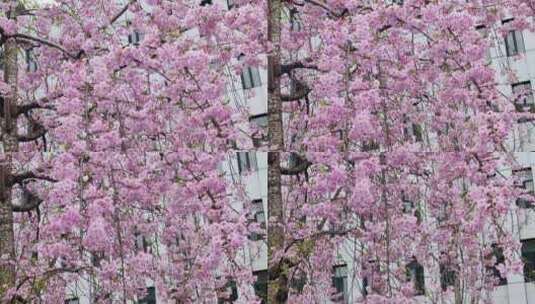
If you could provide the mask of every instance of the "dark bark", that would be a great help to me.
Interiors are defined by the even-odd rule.
[[[9,94],[3,98],[3,119],[1,127],[2,137],[2,144],[4,149],[5,157],[4,161],[0,166],[0,295],[4,293],[7,289],[14,287],[15,281],[15,269],[13,263],[7,264],[7,260],[11,262],[15,261],[15,249],[13,219],[11,196],[11,186],[8,182],[12,169],[12,161],[13,155],[18,149],[17,145],[16,126],[15,120],[12,114],[17,105],[18,96],[17,85],[18,72],[17,59],[17,43],[15,39],[11,39],[2,35],[4,51],[4,81],[10,88]],[[3,3],[11,6],[12,12],[17,7],[17,1],[13,0],[3,0]],[[9,18],[16,18],[15,14],[8,12],[7,14]]]
[[[280,47],[282,4],[282,0],[268,0],[268,39],[272,46],[272,50],[268,57],[268,112],[269,116],[268,125],[269,150],[268,155],[268,267],[269,274],[268,289],[268,297],[267,302],[271,304],[285,303],[288,296],[288,281],[286,276],[274,273],[270,270],[276,269],[280,265],[280,261],[273,258],[274,253],[284,250],[285,235],[284,237],[284,212],[281,188],[281,154],[284,150],[284,137],[282,119],[282,108],[280,78],[281,74],[281,56]]]

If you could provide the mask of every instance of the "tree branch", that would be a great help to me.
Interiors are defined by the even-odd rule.
[[[83,54],[84,54],[83,50],[80,51],[75,55],[66,50],[65,48],[60,45],[50,41],[37,37],[36,37],[21,33],[17,33],[9,37],[12,37],[18,39],[27,40],[36,42],[56,49],[61,51],[63,53],[69,57],[73,59],[80,59]]]
[[[306,97],[311,91],[311,89],[307,86],[301,82],[297,82],[296,89],[296,90],[293,94],[289,95],[281,95],[281,101],[286,102],[296,101]]]
[[[23,203],[20,205],[12,205],[12,211],[15,212],[28,212],[33,210],[39,207],[43,200],[36,195],[32,193],[26,189],[24,189],[23,192]]]
[[[44,109],[55,110],[55,107],[50,105],[42,105],[42,103],[50,101],[47,99],[49,98],[45,98],[38,102],[33,102],[19,106],[17,106],[15,116],[19,116],[20,115],[28,112],[35,109]]]
[[[20,174],[14,175],[10,175],[8,178],[7,185],[12,186],[16,184],[21,184],[26,180],[31,179],[35,179],[47,181],[52,182],[57,182],[57,180],[47,176],[40,175],[34,174],[36,173],[29,171],[31,172],[25,172]]]
[[[282,175],[297,175],[303,172],[305,172],[312,163],[307,160],[303,157],[300,156],[296,154],[292,154],[296,157],[297,163],[298,164],[290,168],[286,168],[282,167],[280,169]]]
[[[108,26],[113,24],[114,23],[128,10],[129,6],[135,2],[137,1],[135,0],[131,0],[111,19]]]
[[[295,69],[308,69],[319,70],[319,68],[315,65],[309,65],[308,63],[312,61],[310,58],[301,61],[297,61],[292,63],[286,64],[281,64],[280,69],[279,76],[286,74],[288,74]]]
[[[20,142],[28,142],[36,140],[40,138],[45,135],[47,131],[44,127],[40,126],[40,128],[37,128],[39,129],[35,131],[25,135],[17,135],[17,140]]]

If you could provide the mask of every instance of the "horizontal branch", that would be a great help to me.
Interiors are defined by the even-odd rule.
[[[286,64],[282,64],[280,67],[280,75],[277,76],[280,76],[285,74],[289,74],[292,71],[296,69],[308,69],[319,70],[319,68],[315,65],[307,64],[313,60],[309,59],[306,59],[303,61],[297,61],[292,63]]]
[[[29,193],[30,196],[23,204],[19,205],[12,205],[12,211],[15,212],[28,212],[33,210],[39,207],[43,201],[42,199],[31,193]]]
[[[297,175],[304,172],[309,168],[312,163],[307,160],[304,158],[296,154],[294,154],[298,163],[294,166],[290,168],[286,168],[282,167],[280,169],[282,175]]]
[[[47,176],[40,175],[34,174],[36,173],[29,171],[31,172],[25,172],[20,174],[12,175],[8,177],[8,186],[12,186],[16,184],[21,184],[25,181],[30,179],[34,179],[47,181],[52,182],[57,182],[57,180]]]
[[[45,135],[47,131],[44,127],[40,126],[40,128],[37,128],[39,129],[35,131],[25,135],[17,135],[17,140],[20,142],[28,142],[36,140],[40,138]]]
[[[39,37],[36,37],[21,33],[17,33],[8,37],[11,37],[17,39],[19,39],[37,42],[37,43],[51,47],[61,51],[63,53],[69,57],[73,59],[80,59],[84,53],[83,50],[79,51],[77,54],[73,54],[66,50],[63,46]]]
[[[28,104],[24,104],[20,106],[17,106],[15,116],[19,116],[20,115],[28,112],[35,109],[42,109],[55,110],[55,107],[51,105],[42,105],[42,102],[32,102]]]
[[[281,95],[281,101],[286,102],[290,102],[299,100],[305,98],[311,91],[311,89],[307,86],[301,83],[298,85],[296,90],[293,94],[289,95]]]

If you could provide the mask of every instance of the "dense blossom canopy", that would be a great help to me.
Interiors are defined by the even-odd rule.
[[[27,303],[61,303],[68,295],[69,282],[89,287],[93,303],[122,303],[143,297],[147,283],[154,283],[162,300],[172,303],[213,303],[232,281],[246,287],[254,279],[243,254],[250,228],[246,214],[233,204],[247,199],[241,186],[230,183],[218,167],[232,150],[253,147],[243,120],[247,111],[230,102],[227,84],[245,65],[262,66],[262,55],[281,50],[280,66],[269,66],[269,93],[276,92],[273,83],[280,84],[284,127],[283,159],[282,177],[283,217],[269,219],[282,230],[283,247],[270,249],[270,281],[285,282],[278,296],[289,303],[323,303],[333,296],[330,265],[349,255],[363,296],[352,300],[369,303],[413,303],[421,293],[407,277],[407,264],[423,267],[427,283],[422,295],[433,303],[484,303],[497,283],[492,252],[501,247],[506,261],[495,267],[500,275],[522,271],[518,243],[506,228],[508,213],[517,209],[515,198],[522,194],[503,167],[515,167],[506,142],[516,122],[532,114],[515,112],[514,97],[508,99],[497,87],[500,72],[513,81],[513,69],[496,70],[488,63],[487,48],[499,46],[511,30],[532,30],[531,17],[535,12],[532,0],[443,0],[373,1],[351,0],[234,0],[231,10],[220,1],[176,0],[133,0],[127,1],[57,0],[39,7],[24,6],[20,0],[0,1],[0,43],[6,52],[2,64],[7,73],[0,85],[3,146],[0,180],[2,205],[9,203],[14,215],[14,254],[1,250],[1,269],[14,268],[14,285],[0,288],[3,300]],[[268,41],[267,19],[281,19],[281,41]],[[243,287],[238,302],[259,302],[252,289]],[[266,2],[283,4],[278,16],[267,8]],[[1,236],[4,232],[5,208],[0,210]],[[10,59],[19,56],[17,74]],[[15,44],[17,53],[9,51]]]
[[[534,13],[532,1],[284,1],[282,13],[290,22],[283,22],[281,44],[281,96],[284,114],[284,149],[293,166],[281,169],[284,213],[284,245],[274,251],[276,273],[289,281],[306,281],[305,286],[288,283],[288,303],[307,303],[332,298],[331,278],[334,274],[324,267],[345,261],[355,277],[348,277],[349,289],[357,285],[362,296],[354,295],[353,301],[372,303],[412,303],[422,290],[415,290],[415,282],[407,277],[407,266],[412,262],[424,267],[426,299],[432,303],[471,303],[488,301],[497,282],[493,256],[496,248],[504,249],[505,263],[495,266],[501,275],[521,272],[520,247],[508,228],[507,216],[516,208],[515,199],[520,193],[504,168],[517,168],[507,146],[511,131],[518,119],[532,119],[531,113],[517,113],[514,104],[515,96],[508,97],[498,87],[500,74],[508,75],[508,81],[514,82],[514,71],[506,66],[501,70],[494,69],[487,54],[488,47],[503,48],[504,39],[511,30],[530,31],[532,26],[528,18]]]
[[[231,189],[218,167],[235,143],[242,139],[237,127],[243,115],[233,107],[224,91],[230,74],[236,75],[244,64],[260,64],[258,54],[263,52],[264,21],[257,15],[264,15],[260,1],[238,1],[230,11],[225,4],[200,5],[199,1],[83,1],[59,0],[43,7],[23,7],[20,1],[2,1],[0,12],[1,44],[16,41],[19,48],[18,103],[21,114],[16,116],[16,128],[19,135],[18,151],[3,156],[5,161],[12,159],[12,176],[20,177],[13,184],[13,205],[21,207],[15,215],[16,260],[2,262],[16,264],[16,286],[1,294],[5,300],[23,299],[28,303],[62,303],[73,281],[85,287],[90,283],[93,303],[121,302],[143,296],[147,282],[154,282],[160,299],[189,303],[215,299],[218,291],[231,280],[250,283],[252,275],[237,258],[247,239],[247,221],[230,204],[240,196],[229,197],[229,193],[239,193],[239,189]],[[15,93],[9,84],[0,82],[2,96]],[[38,201],[38,205],[26,210],[29,196]],[[243,54],[247,60],[238,63],[237,57]]]

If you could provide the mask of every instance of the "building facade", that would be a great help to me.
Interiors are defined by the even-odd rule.
[[[488,52],[489,62],[495,69],[499,78],[499,88],[505,94],[511,96],[519,95],[514,104],[518,111],[535,112],[535,99],[533,95],[533,87],[535,80],[535,33],[513,31],[504,38],[491,30],[480,28],[484,35],[493,35],[495,44]],[[493,296],[494,304],[535,304],[535,276],[531,272],[535,272],[535,211],[521,204],[522,212],[511,212],[509,226],[514,234],[522,244],[522,255],[526,263],[523,274],[509,276],[501,281]],[[229,182],[243,184],[251,205],[247,207],[253,210],[251,219],[265,229],[269,203],[267,199],[267,153],[252,149],[238,151],[228,155],[227,160],[221,167]],[[264,135],[261,129],[267,127],[267,70],[246,66],[239,77],[234,77],[230,72],[227,88],[227,96],[236,109],[248,113],[250,123],[242,128],[258,128],[254,141],[260,145]],[[509,168],[503,168],[503,175],[521,174],[524,188],[535,193],[534,179],[535,161],[535,126],[532,120],[518,120],[511,135],[509,147],[523,171],[514,171]],[[354,303],[361,297],[367,283],[357,279],[353,270],[358,268],[351,257],[351,248],[354,244],[350,242],[339,248],[339,262],[332,266],[333,287],[339,292],[333,298],[332,303]],[[267,235],[260,233],[249,236],[249,245],[243,252],[244,263],[249,265],[258,281],[252,286],[237,286],[231,287],[232,298],[238,302],[241,290],[252,287],[259,296],[267,293]],[[70,286],[69,294],[71,298],[64,304],[90,304],[90,286],[88,282],[78,282]],[[136,303],[147,304],[164,303],[158,296],[158,292],[148,281],[148,295]],[[516,73],[517,81],[512,83],[498,71],[510,66]],[[426,271],[415,267],[412,278],[425,286]],[[29,53],[25,53],[28,69],[32,70],[38,68]],[[130,43],[135,43],[142,39],[138,32],[128,37]],[[232,6],[231,0],[221,0],[230,10]],[[202,1],[208,5],[213,1]],[[512,20],[507,18],[504,23]],[[425,303],[423,296],[420,300]]]

